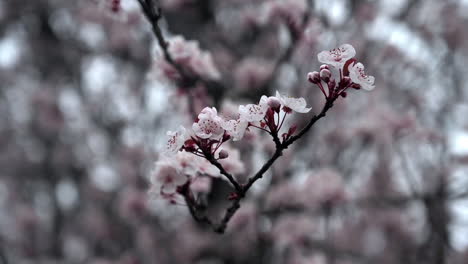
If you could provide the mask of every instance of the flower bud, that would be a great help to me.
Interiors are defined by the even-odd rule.
[[[320,70],[326,69],[329,70],[329,66],[325,64],[324,64],[320,66]]]
[[[357,90],[358,90],[362,87],[358,84],[356,83],[354,83],[350,86],[353,88]]]
[[[331,76],[331,72],[327,69],[322,69],[320,72],[320,77],[324,82],[328,82],[329,81]]]
[[[268,105],[273,111],[278,112],[280,111],[281,103],[279,99],[275,97],[269,97],[267,103]]]
[[[346,98],[347,94],[347,92],[345,91],[341,92],[340,95],[344,98]]]
[[[228,158],[229,155],[227,151],[223,149],[223,150],[220,151],[218,155],[219,159],[224,159]]]
[[[308,78],[309,82],[316,84],[318,84],[320,81],[320,74],[316,71],[308,73]]]

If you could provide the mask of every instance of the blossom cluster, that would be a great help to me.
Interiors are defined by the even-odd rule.
[[[176,131],[167,131],[168,138],[165,151],[166,155],[156,163],[156,168],[151,179],[152,183],[152,192],[173,203],[181,203],[180,188],[186,184],[190,185],[200,177],[217,177],[221,175],[219,169],[210,163],[210,159],[217,160],[228,173],[239,174],[244,172],[244,166],[237,151],[226,147],[225,143],[230,140],[239,141],[250,128],[259,129],[268,133],[277,135],[281,131],[286,131],[281,135],[283,142],[292,136],[295,131],[295,126],[283,129],[284,122],[287,116],[294,112],[301,113],[308,113],[312,108],[307,108],[305,99],[288,97],[276,92],[275,96],[262,96],[258,104],[239,105],[236,119],[229,119],[222,117],[214,107],[206,107],[200,112],[196,121],[189,130],[182,126]]]
[[[220,74],[214,63],[210,53],[200,49],[198,41],[187,41],[181,36],[176,36],[168,39],[168,46],[167,50],[171,55],[174,62],[182,67],[190,73],[206,79],[215,80],[220,79]],[[159,53],[156,60],[156,67],[160,74],[172,80],[176,80],[180,78],[179,73],[172,64],[166,61],[163,54]]]
[[[155,173],[152,177],[152,192],[173,203],[177,203],[193,196],[193,192],[207,192],[210,188],[210,179],[219,177],[229,181],[236,189],[233,199],[243,194],[244,189],[236,179],[238,175],[244,172],[244,166],[237,151],[229,148],[226,142],[242,140],[246,132],[252,129],[257,129],[271,135],[277,149],[284,149],[295,140],[296,125],[289,126],[285,122],[286,118],[293,113],[308,113],[311,109],[304,98],[295,98],[283,95],[277,91],[275,96],[262,96],[257,104],[239,105],[236,113],[229,113],[230,119],[218,113],[216,107],[205,107],[198,115],[194,123],[188,129],[182,126],[176,131],[167,131],[168,138],[165,151],[166,155],[156,163]],[[353,58],[356,53],[353,47],[347,43],[336,49],[320,52],[318,56],[319,61],[329,64],[320,66],[320,72],[313,72],[308,74],[309,81],[317,85],[326,97],[329,107],[340,96],[345,97],[347,88],[371,90],[374,86],[374,77],[366,75],[364,71],[364,66]],[[182,38],[176,38],[169,50],[177,62],[186,62],[188,66],[199,48],[194,42],[186,43]],[[337,85],[332,73],[333,67],[338,70],[340,78]],[[328,92],[325,91],[325,84],[328,88]]]
[[[191,132],[189,132],[183,127],[174,132],[170,131],[166,134],[170,137],[167,143],[167,151],[174,153],[180,150],[189,151],[201,155],[214,154],[221,144],[231,139],[235,141],[241,140],[249,127],[255,127],[271,133],[275,133],[279,131],[283,122],[287,115],[293,112],[306,113],[312,109],[306,107],[306,102],[304,98],[294,98],[282,95],[278,91],[275,96],[262,96],[258,104],[239,105],[237,118],[228,120],[219,115],[215,107],[206,107],[200,113],[195,123],[193,123]]]
[[[326,98],[335,98],[339,96],[346,97],[346,90],[349,88],[359,89],[361,88],[369,91],[374,89],[374,82],[375,78],[366,74],[362,63],[354,59],[356,52],[353,46],[349,44],[344,44],[339,47],[328,51],[323,51],[318,54],[318,60],[325,64],[321,66],[319,72],[315,71],[308,74],[308,78],[310,82],[316,84],[320,89]],[[338,84],[333,76],[330,66],[339,72],[339,79]],[[325,89],[323,83],[326,83],[328,89]]]
[[[185,151],[179,151],[174,155],[164,156],[159,159],[156,163],[155,169],[150,179],[152,186],[150,192],[154,197],[158,197],[164,199],[173,204],[183,204],[184,202],[178,192],[180,187],[187,184],[193,192],[204,193],[210,191],[212,178],[219,178],[221,175],[219,169],[212,165],[207,159],[197,156]],[[244,172],[245,168],[243,163],[240,159],[240,155],[239,151],[228,146],[223,146],[220,153],[230,153],[229,157],[219,161],[229,173],[240,174]]]

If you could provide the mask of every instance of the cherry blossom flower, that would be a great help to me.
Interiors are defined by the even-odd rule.
[[[222,124],[222,126],[231,137],[232,137],[233,141],[237,141],[243,138],[243,137],[248,126],[248,122],[238,119],[236,120],[232,120],[226,121]]]
[[[281,102],[279,98],[274,96],[266,97],[268,96],[262,96],[260,100],[260,105],[263,105],[263,107],[269,107],[276,111],[278,111],[279,110],[281,106]]]
[[[193,71],[202,76],[209,79],[216,80],[220,79],[221,75],[217,68],[215,66],[211,54],[207,52],[201,52],[198,56],[194,56],[190,62],[190,65]]]
[[[374,89],[375,88],[374,84],[375,78],[372,76],[367,75],[364,71],[364,66],[362,63],[358,62],[353,64],[348,67],[349,71],[349,76],[354,83],[358,84],[364,89],[369,91]]]
[[[186,175],[190,177],[195,177],[199,170],[198,167],[198,161],[199,157],[196,156],[189,152],[185,151],[180,151],[182,152],[179,152],[175,155],[174,160],[178,167],[181,172]]]
[[[248,104],[246,105],[240,105],[239,108],[240,119],[241,121],[252,122],[256,122],[261,121],[265,117],[268,106],[264,104]]]
[[[168,40],[168,51],[171,55],[174,61],[189,71],[207,79],[216,80],[220,78],[220,74],[213,61],[211,54],[208,52],[201,50],[197,41],[187,41],[181,36],[175,36]],[[174,67],[165,60],[162,52],[159,52],[156,64],[159,72],[171,79],[175,79],[178,77],[178,73]]]
[[[276,92],[276,96],[280,101],[283,106],[283,111],[287,112],[291,110],[300,113],[307,113],[312,109],[306,107],[306,102],[304,98],[294,98],[281,95],[277,90]]]
[[[209,118],[213,118],[219,115],[215,107],[206,107],[199,113],[198,118],[198,119]]]
[[[178,152],[184,144],[186,137],[186,129],[182,126],[181,125],[178,131],[169,131],[168,130],[167,135],[169,138],[166,145],[166,152],[174,154]]]
[[[199,176],[202,175],[214,177],[220,177],[220,171],[208,161],[204,158],[197,156],[185,151],[182,151],[177,153],[173,160],[174,163],[177,167],[179,171],[187,177],[194,179]]]
[[[199,54],[200,52],[198,42],[194,41],[187,41],[181,36],[175,36],[170,39],[169,40],[168,51],[176,62],[181,63],[188,63],[191,58],[192,57]]]
[[[201,193],[205,192],[205,193],[210,191],[211,189],[212,183],[212,179],[209,177],[198,177],[192,181],[190,185],[190,189],[195,192]]]
[[[155,166],[155,170],[150,180],[153,186],[153,191],[155,194],[157,190],[154,189],[159,187],[159,191],[160,195],[164,198],[164,194],[171,194],[176,192],[177,186],[182,185],[188,181],[188,177],[181,172],[177,163],[170,159],[160,159]]]
[[[339,69],[343,67],[346,62],[347,61],[355,56],[356,52],[353,46],[349,44],[344,44],[339,47],[328,51],[323,51],[318,54],[318,60],[323,63],[329,64]]]
[[[217,110],[213,107],[214,108],[205,107],[201,112],[198,117],[199,118],[198,122],[194,123],[192,126],[193,131],[197,137],[204,139],[209,139],[218,140],[224,135],[224,131],[223,127],[224,120],[217,115]]]

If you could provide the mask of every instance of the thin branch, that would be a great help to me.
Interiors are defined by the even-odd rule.
[[[185,87],[190,87],[194,85],[198,79],[197,77],[193,76],[186,72],[182,66],[175,62],[171,54],[169,53],[168,48],[169,44],[166,40],[158,23],[162,16],[162,12],[160,7],[156,8],[152,0],[137,0],[139,3],[144,14],[148,21],[151,25],[153,32],[163,53],[165,60],[175,68],[183,80],[182,82],[187,86]]]
[[[239,183],[235,180],[233,176],[227,172],[221,164],[209,153],[205,153],[205,157],[208,161],[219,169],[222,175],[224,175],[231,183],[235,188],[237,193],[242,192],[242,188]]]
[[[287,149],[290,145],[301,137],[310,130],[311,127],[319,120],[325,116],[327,111],[333,106],[333,102],[337,99],[335,98],[327,101],[320,113],[318,115],[314,115],[309,122],[306,127],[301,130],[298,135],[292,137],[288,140],[282,143],[277,144],[275,152],[273,155],[262,167],[253,177],[249,178],[248,182],[243,186],[240,191],[237,191],[237,196],[233,201],[230,207],[227,209],[225,214],[219,225],[214,230],[219,233],[224,233],[227,226],[227,224],[235,213],[240,207],[240,202],[245,196],[248,191],[255,182],[263,177],[264,173],[268,170],[279,157],[282,156],[283,150]],[[273,137],[280,141],[277,137],[277,133],[272,133]],[[222,165],[218,163],[219,167],[221,171]]]

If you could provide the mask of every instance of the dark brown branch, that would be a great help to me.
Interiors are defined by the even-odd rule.
[[[161,8],[156,8],[152,0],[137,0],[139,3],[144,14],[148,21],[151,25],[153,34],[154,34],[163,53],[165,60],[174,67],[182,78],[182,82],[184,85],[184,87],[190,87],[194,85],[198,79],[198,78],[187,73],[183,67],[177,63],[175,61],[171,55],[168,50],[169,43],[168,43],[163,35],[158,23],[162,16]]]
[[[333,102],[337,99],[335,98],[327,101],[319,114],[312,117],[307,126],[302,129],[297,135],[292,137],[284,142],[279,144],[277,144],[275,152],[273,155],[262,167],[253,177],[249,178],[248,182],[243,186],[240,191],[237,191],[237,196],[233,201],[231,205],[226,211],[225,215],[221,221],[215,229],[216,232],[220,233],[224,233],[228,223],[237,210],[240,208],[240,202],[245,196],[248,191],[255,182],[263,177],[264,173],[268,170],[279,157],[282,156],[283,150],[287,149],[291,144],[300,138],[309,131],[312,126],[319,120],[325,116],[327,111],[333,106]],[[277,134],[273,133],[272,136],[277,138]],[[221,164],[218,163],[220,166],[222,168]]]
[[[235,180],[233,176],[227,172],[221,164],[209,153],[205,153],[205,157],[208,161],[219,169],[222,175],[226,177],[236,189],[236,192],[242,192],[242,188],[239,183]]]

